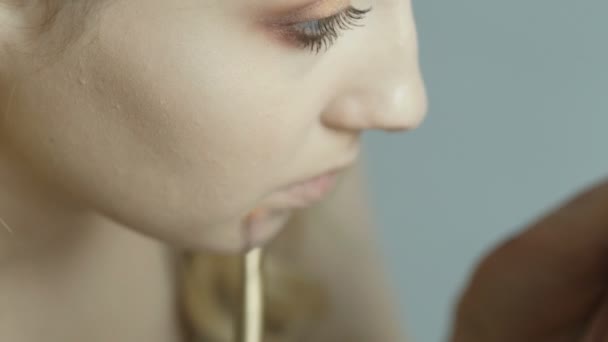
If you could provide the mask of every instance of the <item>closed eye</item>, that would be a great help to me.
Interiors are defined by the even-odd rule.
[[[371,7],[365,10],[360,10],[351,6],[336,14],[322,19],[308,21],[294,24],[290,24],[283,29],[287,31],[289,37],[301,48],[308,49],[312,52],[319,53],[322,49],[327,50],[337,41],[343,31],[363,26],[361,22],[372,9]]]

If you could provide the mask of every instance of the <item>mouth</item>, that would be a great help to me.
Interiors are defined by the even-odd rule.
[[[350,146],[339,162],[325,168],[306,174],[301,178],[279,187],[259,203],[260,207],[272,210],[289,211],[310,207],[325,198],[336,186],[342,173],[353,166],[354,166],[358,159],[360,150],[356,140]]]
[[[331,170],[305,180],[293,183],[285,187],[274,193],[259,207],[263,209],[264,214],[259,217],[247,226],[246,237],[246,241],[247,249],[262,245],[270,240],[279,233],[289,219],[294,209],[301,209],[309,207],[326,197],[335,186],[340,172],[342,168]]]
[[[357,158],[355,157],[334,167],[288,184],[280,188],[267,197],[258,207],[266,215],[262,215],[248,228],[248,243],[250,247],[260,245],[269,240],[278,233],[290,218],[294,210],[306,208],[311,206],[325,198],[336,186],[340,176],[345,170],[354,165]]]
[[[332,170],[302,181],[290,185],[280,191],[279,193],[283,197],[286,204],[295,208],[305,208],[323,199],[336,185],[338,176],[340,170]]]
[[[281,188],[270,196],[266,205],[269,207],[277,209],[300,209],[309,207],[325,198],[335,187],[342,172],[349,167],[353,163],[349,163],[338,167],[332,168],[323,172],[289,184]]]

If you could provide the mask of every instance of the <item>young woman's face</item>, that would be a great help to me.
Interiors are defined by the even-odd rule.
[[[0,56],[3,75],[13,75],[11,81],[0,84],[1,93],[12,94],[8,114],[0,124],[0,139],[23,157],[24,163],[94,209],[145,234],[188,247],[233,251],[245,244],[240,222],[254,207],[272,210],[267,227],[254,236],[255,244],[268,238],[294,208],[313,203],[327,178],[297,186],[288,186],[352,163],[358,154],[360,132],[367,129],[405,130],[418,126],[426,112],[426,97],[418,66],[416,34],[409,0],[113,0],[86,14],[84,31],[52,61],[40,62],[40,53],[56,51],[74,24],[68,17],[59,15],[50,32],[36,40],[36,54],[25,53],[32,45],[27,32],[11,31],[13,43],[10,55]],[[18,20],[10,21],[18,29],[23,23]],[[12,8],[15,14],[26,9]]]

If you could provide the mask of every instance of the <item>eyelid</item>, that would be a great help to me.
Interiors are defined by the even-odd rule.
[[[267,22],[272,26],[286,26],[300,23],[310,21],[318,20],[333,16],[349,8],[351,4],[351,0],[321,0],[295,10],[292,10],[287,14],[280,16],[276,19],[270,20]]]
[[[304,26],[294,30],[294,41],[298,43],[299,47],[307,48],[318,53],[322,48],[329,49],[336,41],[340,37],[342,32],[349,29],[362,26],[358,21],[364,19],[366,15],[373,8],[362,10],[351,6],[340,13],[324,19],[316,20],[299,24],[292,25],[294,28],[298,26]]]

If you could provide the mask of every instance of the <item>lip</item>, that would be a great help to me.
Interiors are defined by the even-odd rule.
[[[349,152],[345,154],[346,157],[341,159],[339,162],[328,167],[316,171],[312,173],[306,174],[301,178],[291,182],[279,188],[283,190],[306,183],[323,176],[328,174],[335,175],[339,174],[346,169],[353,166],[357,162],[360,151],[359,146],[355,143],[349,150]]]
[[[353,164],[352,162],[350,163],[346,163],[332,168],[326,169],[324,171],[313,174],[301,179],[297,181],[292,182],[281,188],[283,190],[304,185],[325,176],[332,175],[336,175]]]
[[[341,173],[355,164],[358,159],[360,151],[357,140],[353,140],[349,145],[347,153],[341,154],[345,157],[340,158],[340,162],[304,175],[303,177],[277,187],[275,191],[271,193],[260,203],[260,207],[282,210],[289,210],[308,207],[323,199],[335,187]]]
[[[338,171],[334,170],[322,174],[286,187],[275,194],[276,205],[280,207],[297,209],[295,208],[306,208],[323,199],[335,186],[337,182]]]
[[[335,188],[340,174],[355,162],[351,161],[315,174],[289,184],[281,188],[270,196],[265,204],[269,207],[277,209],[298,209],[308,207],[320,201],[324,198]]]
[[[349,165],[331,169],[316,176],[311,177],[302,181],[298,181],[290,184],[273,193],[260,207],[268,210],[267,215],[250,226],[247,230],[247,247],[258,246],[270,240],[280,231],[291,215],[293,209],[300,209],[308,207],[321,200],[335,187],[340,172]]]

